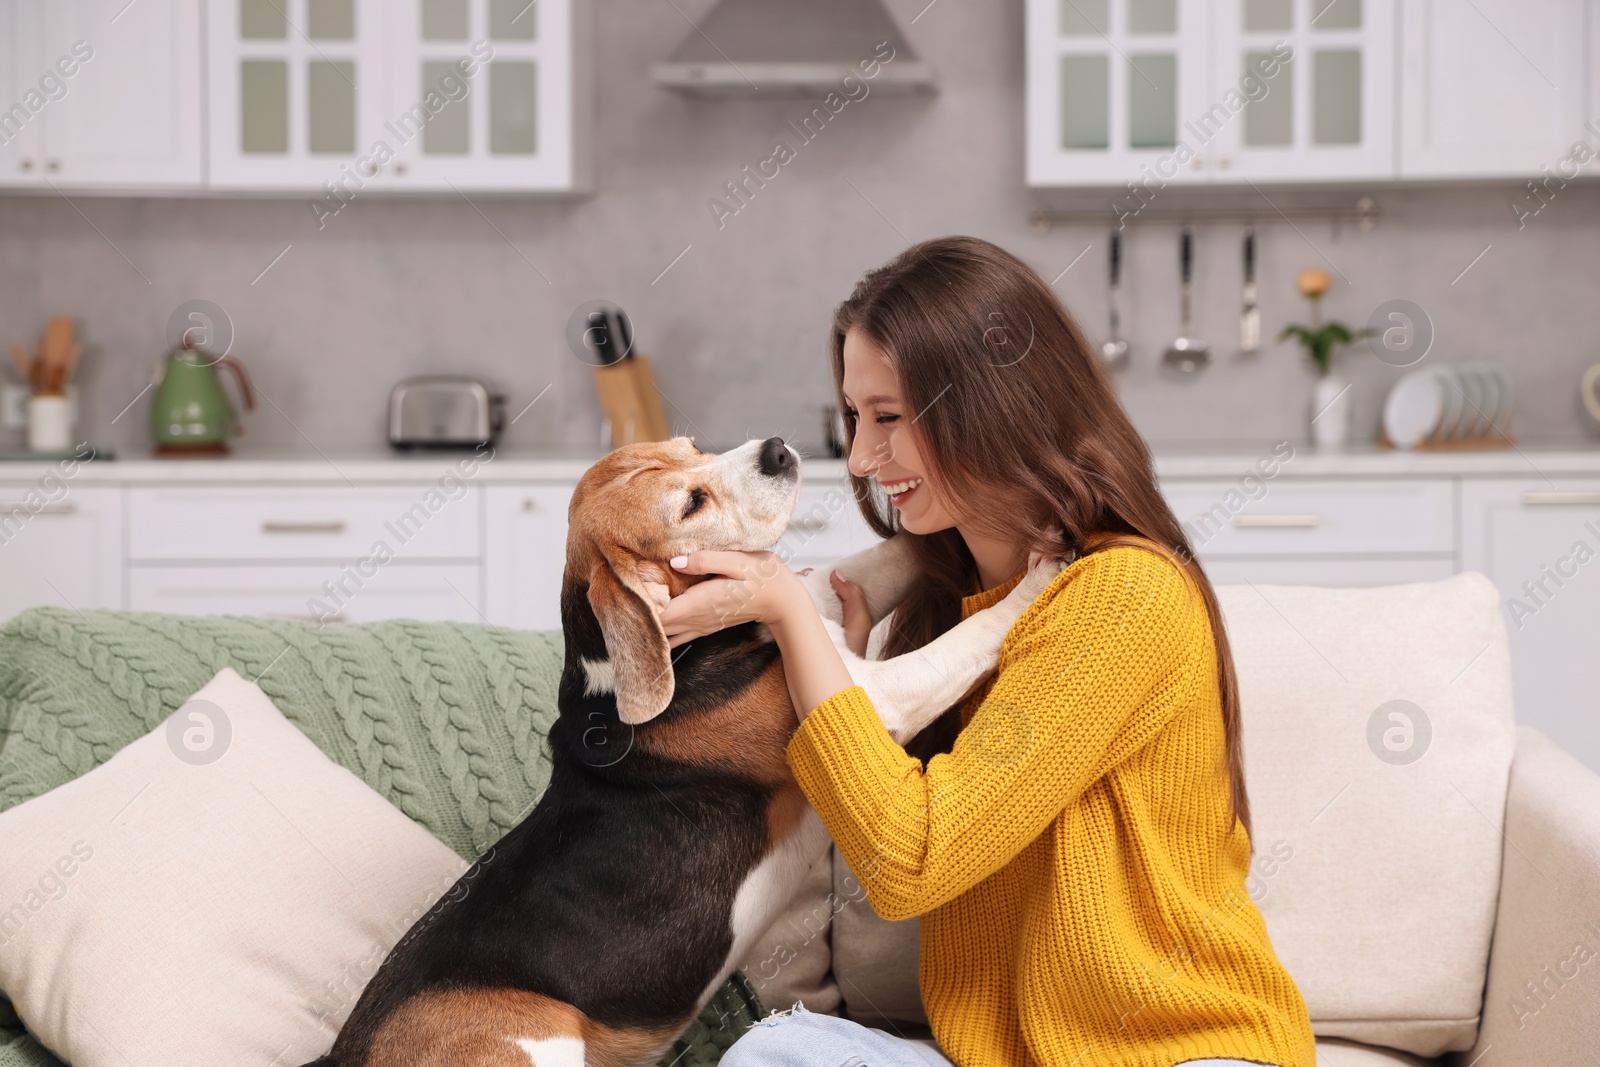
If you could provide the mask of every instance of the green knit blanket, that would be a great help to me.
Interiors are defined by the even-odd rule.
[[[256,682],[288,719],[325,752],[462,856],[472,861],[521,820],[541,795],[551,772],[544,737],[556,717],[556,689],[563,658],[559,632],[520,632],[485,626],[405,621],[326,627],[287,621],[35,608],[21,613],[0,628],[0,811],[22,803],[89,771],[156,726],[225,666]],[[727,1047],[763,1014],[759,999],[742,974],[735,974],[661,1063],[681,1067],[716,1064]],[[58,1067],[58,1061],[25,1032],[10,1003],[0,998],[0,1067]]]

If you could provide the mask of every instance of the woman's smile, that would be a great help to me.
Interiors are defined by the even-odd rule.
[[[903,508],[923,481],[919,476],[897,481],[885,481],[880,476],[878,480],[888,497],[889,501],[897,507]]]

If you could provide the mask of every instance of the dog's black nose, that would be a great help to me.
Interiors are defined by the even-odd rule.
[[[775,477],[791,473],[795,467],[795,459],[781,437],[773,437],[764,441],[759,452],[759,470],[764,476]]]

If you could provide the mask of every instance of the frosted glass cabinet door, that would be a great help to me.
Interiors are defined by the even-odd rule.
[[[1206,116],[1189,129],[1198,138],[1208,137],[1220,180],[1307,181],[1395,177],[1394,132],[1396,101],[1394,72],[1396,0],[1224,0],[1215,4],[1216,80]]]
[[[1180,149],[1185,119],[1202,111],[1211,77],[1208,0],[1028,0],[1026,11],[1027,182],[1035,186],[1147,184],[1204,181],[1208,177],[1205,158]]]
[[[209,42],[208,63],[211,184],[225,188],[290,189],[324,192],[330,181],[353,196],[385,181],[381,152],[374,152],[391,104],[387,97],[388,55],[385,39],[389,17],[385,0],[208,0]]]
[[[1586,56],[1586,33],[1591,47],[1600,49],[1600,5],[1591,0],[1473,0],[1472,4],[1444,0],[1407,0],[1403,7],[1401,68],[1403,73],[1399,174],[1404,178],[1538,176],[1545,165],[1558,173],[1573,144],[1582,139],[1592,147],[1598,135],[1584,130],[1584,122],[1600,119],[1600,110],[1589,110],[1589,96],[1600,107],[1593,80],[1600,53]],[[1592,162],[1585,173],[1597,173]]]
[[[588,180],[583,144],[588,93],[584,79],[587,2],[575,0],[388,0],[390,53],[389,96],[393,102],[383,136],[397,149],[390,179],[397,190],[569,191],[583,188]]]

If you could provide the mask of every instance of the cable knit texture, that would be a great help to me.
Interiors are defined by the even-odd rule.
[[[1173,560],[1152,546],[1112,545],[1075,560],[1030,606],[1005,638],[995,679],[962,708],[964,727],[952,751],[923,765],[892,741],[860,687],[838,693],[807,716],[788,748],[790,764],[878,912],[889,920],[921,915],[920,988],[933,1031],[948,1056],[962,1067],[1167,1067],[1189,1059],[1235,1058],[1290,1067],[1313,1067],[1313,1036],[1303,999],[1272,949],[1262,917],[1246,894],[1249,837],[1228,812],[1228,782],[1214,643],[1201,594]],[[965,599],[963,616],[998,602],[1016,581]]]
[[[298,622],[224,617],[196,617],[40,608],[23,612],[0,628],[0,811],[11,808],[91,770],[158,725],[225,666],[255,680],[285,716],[326,753],[469,861],[476,858],[530,812],[551,777],[545,736],[556,718],[556,689],[563,658],[561,635],[465,625],[400,621],[323,628]],[[764,1010],[742,974],[735,974],[663,1060],[676,1066],[710,1065]],[[0,998],[0,1067],[60,1067],[60,1063],[25,1033],[10,1004]]]

